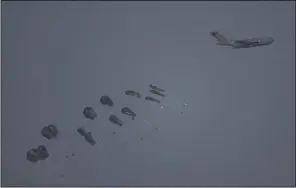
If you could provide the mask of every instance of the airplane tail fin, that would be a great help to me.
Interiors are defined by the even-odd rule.
[[[217,45],[231,45],[231,40],[228,39],[222,35],[218,32],[211,32],[210,34],[214,37],[215,37],[217,41]]]

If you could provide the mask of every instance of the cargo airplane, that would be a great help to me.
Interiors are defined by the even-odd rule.
[[[218,32],[210,32],[211,35],[216,38],[217,42],[216,44],[219,45],[231,46],[234,49],[244,48],[248,48],[262,46],[272,44],[274,41],[275,40],[271,37],[265,37],[251,38],[239,40],[234,40],[228,39]]]

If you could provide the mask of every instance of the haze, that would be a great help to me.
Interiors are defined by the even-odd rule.
[[[295,182],[295,2],[278,2],[74,2],[2,2],[2,165],[2,185],[25,186],[293,186]],[[267,36],[273,37],[275,42],[269,46],[238,50],[216,45],[216,41],[209,33],[217,30],[231,38],[240,38]],[[164,108],[144,100],[126,96],[123,91],[133,88],[144,96],[150,95],[148,89],[149,83],[164,88],[169,95],[162,100]],[[33,164],[26,160],[26,151],[41,144],[48,148],[50,157],[46,160]],[[41,136],[40,129],[54,123],[60,131],[57,139],[50,141]],[[88,144],[75,130],[82,126],[89,130],[98,143],[94,146]],[[95,121],[85,119],[81,112],[85,106],[92,106],[99,115]],[[109,113],[116,113],[125,124],[121,128],[109,122]],[[119,112],[125,106],[129,107],[137,113],[135,121]],[[115,102],[113,107],[102,106],[99,100],[102,95],[108,95]]]

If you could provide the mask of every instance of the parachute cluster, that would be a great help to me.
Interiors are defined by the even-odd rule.
[[[47,159],[50,156],[48,150],[45,145],[41,145],[36,148],[30,149],[27,153],[27,160],[33,163],[37,163],[38,161]],[[42,128],[40,132],[42,136],[48,140],[57,139],[59,132],[57,126],[52,124]],[[97,141],[93,138],[92,133],[87,131],[85,127],[78,127],[76,130],[79,135],[83,137],[85,141],[92,145],[96,145]],[[98,116],[96,112],[93,107],[87,106],[83,109],[82,113],[85,118],[91,120],[95,120]],[[149,90],[151,94],[156,95],[160,97],[166,97],[165,90],[151,84],[149,86]],[[104,106],[113,107],[114,104],[112,100],[109,96],[105,95],[100,97],[100,103]],[[125,106],[121,108],[121,113],[130,116],[134,121],[137,115],[131,108]],[[111,114],[108,119],[113,124],[122,127],[124,123],[117,115]],[[134,97],[138,99],[142,99],[142,95],[138,92],[134,90],[127,90],[123,93],[128,96]],[[158,103],[161,103],[160,99],[150,96],[146,96],[144,99],[147,101]],[[112,133],[115,134],[115,132]],[[143,140],[143,138],[140,139]]]

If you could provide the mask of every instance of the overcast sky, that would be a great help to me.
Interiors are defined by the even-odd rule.
[[[74,2],[2,3],[2,165],[2,185],[51,186],[239,186],[292,186],[295,180],[295,6],[292,2],[88,2]],[[214,38],[208,34],[212,31],[219,31],[229,38],[238,39],[261,36],[272,36],[276,42],[269,46],[235,50],[225,46],[217,46]],[[126,89],[136,90],[144,96],[149,95],[148,84],[156,85],[165,89],[167,94],[160,105],[124,95]],[[45,145],[51,155],[48,159],[34,164],[26,160],[26,152],[39,145]],[[39,131],[48,124],[55,124],[60,131],[56,140],[46,140]],[[82,126],[91,133],[98,143],[93,146],[87,143],[75,130]],[[84,106],[92,106],[99,116],[93,121],[84,118],[82,113]],[[115,114],[125,123],[121,128],[107,121],[111,112]],[[130,108],[138,115],[134,121],[129,117],[120,113],[120,109],[125,106]],[[113,107],[102,106],[99,100],[102,95],[109,95],[114,103]]]

